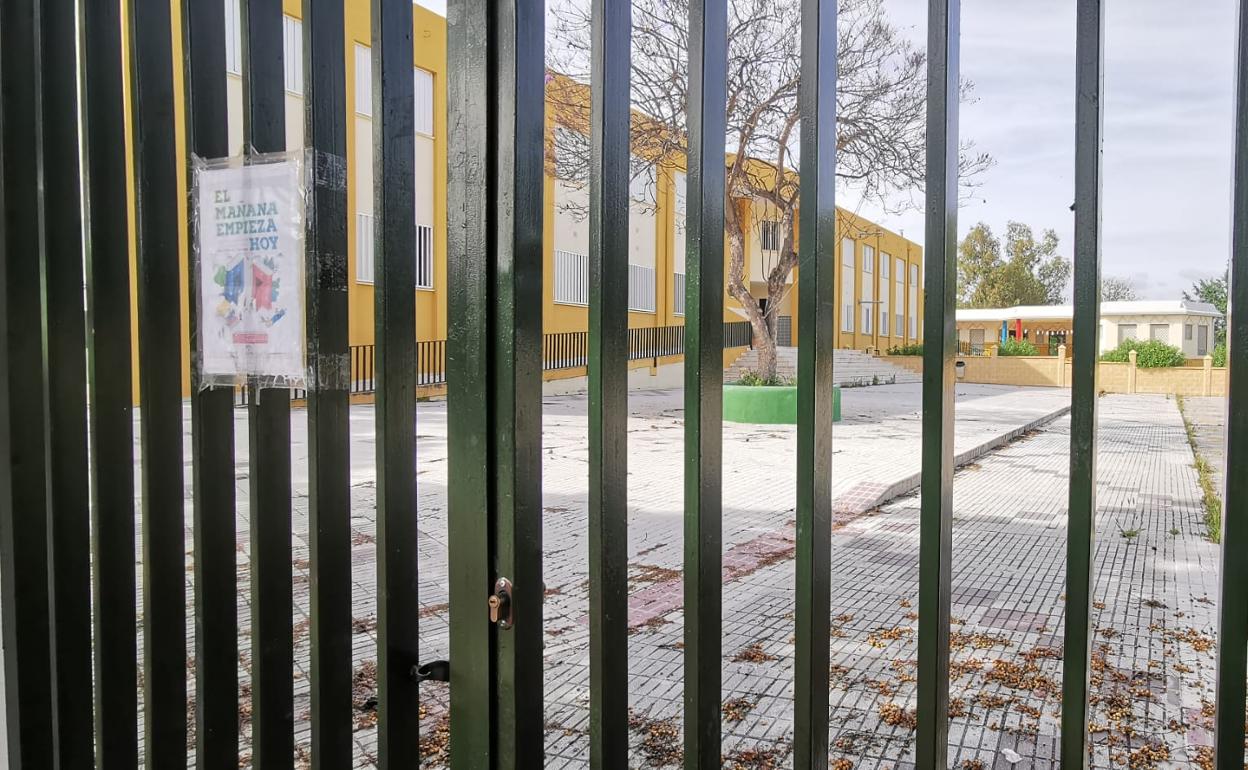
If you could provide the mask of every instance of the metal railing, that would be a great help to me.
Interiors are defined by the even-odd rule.
[[[376,350],[348,348],[345,33],[343,0],[303,0],[305,138],[314,161],[305,247],[317,259],[306,288],[309,371],[306,509],[310,582],[309,712],[313,767],[353,766],[351,392],[376,390],[377,744],[386,768],[419,765],[420,682],[450,678],[450,756],[453,767],[541,767],[544,748],[542,367],[575,365],[589,368],[587,498],[589,751],[595,766],[624,765],[629,749],[627,360],[684,354],[684,759],[689,768],[720,766],[723,711],[723,346],[747,342],[749,329],[723,323],[727,2],[690,0],[687,138],[687,325],[628,332],[628,200],[630,3],[594,1],[589,240],[589,331],[542,338],[545,2],[451,0],[448,51],[448,312],[456,321],[446,342],[416,344],[412,3],[373,0],[370,109],[375,121],[376,249]],[[191,224],[170,215],[186,197],[179,185],[175,82],[185,83],[187,151],[204,158],[229,154],[223,3],[183,2],[181,58],[174,55],[169,0],[73,3],[0,0],[4,305],[0,305],[0,592],[11,768],[135,766],[141,740],[146,768],[186,767],[189,737],[201,767],[240,766],[239,566],[233,388],[195,389],[186,463],[180,322],[197,289],[177,246]],[[794,558],[793,767],[826,766],[829,758],[830,624],[834,605],[831,560],[833,350],[840,282],[836,260],[836,0],[803,0],[801,19],[801,278]],[[915,766],[948,768],[954,396],[960,9],[958,0],[929,0],[924,335]],[[1095,532],[1104,12],[1104,0],[1076,0],[1074,322],[1071,417],[1061,685],[1061,767],[1082,768],[1088,760]],[[260,767],[291,765],[294,744],[291,425],[287,392],[271,391],[248,409],[251,762]],[[449,664],[420,665],[414,389],[444,377],[449,384],[446,540],[450,558]],[[1220,770],[1243,767],[1248,634],[1248,473],[1226,473],[1213,761]],[[284,147],[283,4],[249,3],[239,65],[245,71],[245,145],[267,153]],[[1240,6],[1229,305],[1248,308],[1248,8]],[[1248,344],[1230,349],[1225,467],[1248,466]],[[141,461],[134,454],[131,321],[138,321]],[[134,237],[127,227],[126,124],[133,124]],[[1248,314],[1231,314],[1228,338],[1248,340]],[[192,559],[187,558],[186,482],[192,483]],[[122,29],[144,30],[123,57]],[[135,547],[136,491],[140,491],[141,551]],[[129,247],[137,252],[136,286],[130,287]],[[92,323],[81,302],[84,267]]]

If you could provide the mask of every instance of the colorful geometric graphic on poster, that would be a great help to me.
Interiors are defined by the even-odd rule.
[[[306,372],[304,311],[305,263],[305,191],[302,155],[285,153],[246,165],[227,160],[230,165],[202,164],[196,169],[196,190],[200,374],[201,385],[226,384],[257,377],[263,385],[302,386]]]

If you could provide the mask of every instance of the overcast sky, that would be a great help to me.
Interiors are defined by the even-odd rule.
[[[1131,278],[1142,298],[1175,299],[1197,278],[1222,273],[1229,253],[1235,5],[1231,0],[1203,0],[1177,5],[1166,0],[1134,0],[1107,3],[1103,211],[1103,272]],[[1073,256],[1074,94],[1075,0],[962,0],[962,73],[975,83],[976,103],[962,106],[960,133],[996,158],[981,187],[959,212],[960,233],[982,220],[1000,234],[1010,218],[1057,231],[1064,255]],[[926,2],[922,0],[884,0],[890,16],[922,46],[926,44]],[[922,242],[923,216],[915,212],[881,219],[904,228],[910,238]]]
[[[1132,280],[1143,299],[1176,299],[1197,278],[1222,274],[1229,251],[1235,6],[1232,0],[1197,0],[1177,5],[1171,0],[1122,0],[1107,4],[1105,141],[1103,203],[1103,271]],[[1001,235],[1010,219],[1058,231],[1063,255],[1073,257],[1074,78],[1075,0],[962,0],[962,74],[975,83],[975,103],[962,106],[960,134],[997,159],[972,200],[966,201],[958,216],[961,234],[982,220]],[[921,47],[926,45],[926,0],[883,0],[891,19]],[[841,202],[922,243],[923,213],[884,214],[845,191]],[[421,0],[422,4],[445,14],[445,0]]]

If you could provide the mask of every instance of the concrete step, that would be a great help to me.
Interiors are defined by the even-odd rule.
[[[852,386],[920,382],[921,376],[908,370],[895,366],[867,353],[853,350],[835,350],[833,364],[833,376],[836,384]],[[758,350],[752,349],[742,354],[725,372],[725,382],[735,382],[748,372],[758,370]],[[797,371],[797,348],[777,348],[777,375],[787,379],[795,379]]]

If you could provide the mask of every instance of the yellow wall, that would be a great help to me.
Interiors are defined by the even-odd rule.
[[[1144,368],[1127,363],[1098,361],[1097,390],[1106,393],[1145,393],[1196,396],[1225,396],[1227,392],[1227,368],[1213,368],[1211,359],[1201,359],[1199,365],[1182,367]],[[968,356],[957,359],[965,363],[963,382],[1034,387],[1070,387],[1073,375],[1073,363],[1069,358],[1061,359],[1047,356],[1031,357],[1009,356]],[[918,356],[886,356],[883,360],[917,373],[922,373],[922,358]]]
[[[435,340],[447,337],[446,180],[447,167],[446,84],[446,19],[420,6],[413,6],[414,65],[434,74],[433,199],[434,289],[417,291],[416,322],[418,340]],[[373,194],[356,183],[360,143],[371,139],[357,134],[370,129],[371,119],[355,114],[355,45],[369,45],[371,34],[368,3],[346,3],[344,44],[347,165],[348,169],[347,224],[349,295],[349,338],[352,345],[370,344],[374,341],[373,285],[356,280],[357,212],[361,209],[359,196]],[[683,170],[684,158],[670,160],[656,176],[654,227],[655,312],[629,312],[629,327],[682,325],[685,319],[674,312],[674,268],[685,260],[675,250],[676,200],[674,174]],[[838,227],[856,240],[858,249],[869,243],[878,249],[875,270],[867,275],[858,264],[854,297],[860,298],[863,280],[873,281],[875,298],[879,297],[878,251],[883,250],[912,264],[921,264],[921,247],[845,210],[838,210]],[[587,307],[554,303],[553,280],[546,280],[543,290],[544,329],[548,333],[586,330]],[[860,310],[855,311],[855,334],[841,334],[838,314],[837,346],[851,348],[885,348],[917,339],[903,325],[902,334],[879,335],[877,307],[871,336],[860,332]],[[553,177],[545,179],[544,268],[548,277],[553,275],[556,216]],[[187,190],[185,108],[180,100],[174,105],[179,189]],[[171,0],[173,62],[182,63],[180,2]],[[133,179],[133,134],[130,122],[130,79],[125,80],[128,165]],[[794,288],[782,311],[792,316],[793,342],[797,340],[799,299]],[[724,291],[724,321],[745,320],[739,304]],[[183,298],[187,297],[186,228],[179,229]],[[301,14],[301,0],[283,0],[284,14],[297,19]],[[181,363],[185,393],[189,393],[191,355],[184,353]],[[228,83],[232,104],[242,98],[238,76],[230,76]],[[182,339],[188,340],[190,302],[182,301]],[[756,248],[747,250],[746,276],[758,272]],[[176,211],[180,223],[187,220],[187,197],[179,194]],[[131,232],[135,231],[135,192],[131,185],[128,202]],[[175,93],[184,93],[182,66],[173,67]],[[297,116],[302,100],[288,94],[287,109],[291,117]],[[137,299],[132,290],[132,334],[137,341]],[[136,255],[132,238],[131,253],[132,287],[137,285],[134,274]],[[128,28],[123,33],[123,55],[129,64]],[[237,115],[230,122],[231,136],[241,136]],[[136,352],[134,368],[135,395],[138,399],[138,356]],[[750,221],[750,205],[741,201],[743,217]],[[724,271],[728,276],[729,249],[725,242]],[[919,288],[918,315],[922,315],[922,292]],[[299,126],[291,126],[291,136],[299,136]],[[839,244],[835,264],[840,265]],[[548,117],[548,131],[555,125]],[[791,281],[799,280],[795,269]],[[765,297],[765,289],[754,294]]]

